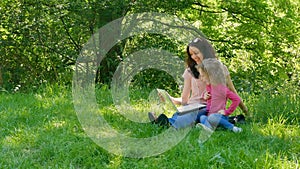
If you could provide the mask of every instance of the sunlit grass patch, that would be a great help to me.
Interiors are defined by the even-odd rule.
[[[269,119],[267,123],[260,130],[263,135],[270,136],[275,136],[282,139],[288,139],[294,137],[300,137],[300,130],[299,126],[295,125],[293,125],[285,124],[285,120],[283,120]]]

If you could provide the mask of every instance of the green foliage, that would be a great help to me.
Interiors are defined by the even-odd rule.
[[[24,90],[29,88],[36,87],[44,83],[52,83],[70,84],[72,79],[73,66],[80,51],[82,46],[95,31],[106,23],[122,16],[121,11],[124,10],[122,4],[126,6],[126,1],[115,2],[71,1],[65,1],[61,2],[51,1],[40,1],[36,3],[27,1],[4,0],[0,2],[1,18],[1,24],[0,29],[1,41],[0,58],[3,80],[3,87],[9,89],[13,89],[18,85]],[[112,12],[118,9],[117,13]],[[118,4],[118,8],[115,8],[116,4]],[[107,15],[98,15],[103,13]]]
[[[297,11],[297,3],[287,1],[283,6],[280,1],[276,2],[254,1],[225,1],[221,2],[210,1],[203,3],[193,3],[193,9],[187,12],[193,14],[187,19],[192,22],[211,40],[223,62],[227,65],[232,73],[231,75],[239,91],[243,91],[259,93],[261,89],[272,86],[278,90],[282,85],[288,81],[292,81],[297,86],[299,83],[299,67],[299,38],[296,38],[299,25],[299,14]]]
[[[166,37],[162,35],[150,34],[145,34],[142,36],[135,36],[128,38],[122,55],[124,59],[129,55],[137,51],[144,50],[150,48],[162,50],[165,50],[172,53],[175,56],[170,56],[173,57],[178,56],[181,60],[185,60],[185,45],[175,40]],[[177,78],[172,77],[169,73],[164,71],[152,68],[153,69],[148,69],[141,71],[136,75],[134,77],[131,82],[130,86],[131,88],[140,89],[149,88],[150,90],[155,88],[168,89],[172,93],[180,91],[179,84],[174,80]],[[145,63],[148,64],[168,64],[168,63],[157,59],[155,63]],[[178,72],[178,76],[181,76],[182,72]],[[170,57],[166,56],[162,55],[158,57]],[[167,58],[171,60],[173,58]]]
[[[257,96],[254,95],[249,98],[253,102],[250,104],[250,108],[253,113],[255,113],[255,117],[254,120],[258,122],[265,123],[271,122],[270,120],[283,125],[299,125],[300,123],[299,119],[300,117],[298,108],[300,104],[299,97],[300,99],[300,92],[297,90],[296,92],[294,87],[290,85],[283,85],[285,86],[275,93],[273,90],[266,90],[261,93],[261,95]]]
[[[2,81],[0,85],[9,91],[16,89],[25,90],[32,88],[39,88],[40,85],[57,83],[62,84],[71,84],[73,67],[80,51],[91,35],[104,25],[116,19],[129,14],[141,12],[159,12],[171,14],[188,21],[208,38],[214,45],[221,60],[228,66],[237,89],[243,91],[259,93],[262,88],[268,88],[273,87],[276,91],[282,84],[290,82],[299,87],[300,58],[299,53],[299,2],[291,0],[287,1],[278,0],[274,1],[245,0],[227,1],[219,1],[211,0],[203,2],[179,0],[175,3],[171,1],[142,0],[136,1],[127,0],[101,1],[88,0],[84,1],[30,1],[2,0],[0,4],[1,19],[0,32],[1,41],[0,56],[0,74]],[[167,50],[184,59],[185,55],[184,46],[175,39],[169,39],[161,35],[142,34],[124,40],[113,47],[99,66],[95,79],[96,83],[109,84],[118,65],[131,53],[142,49],[155,48]],[[165,76],[149,70],[136,76],[137,87],[150,85],[147,83],[153,81],[153,76]],[[166,83],[162,81],[157,86],[162,86]],[[170,82],[169,87],[173,89],[174,84]]]

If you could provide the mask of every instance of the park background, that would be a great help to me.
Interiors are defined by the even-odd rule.
[[[0,29],[0,122],[0,141],[1,145],[0,168],[219,168],[299,168],[300,145],[299,111],[300,106],[299,95],[300,83],[299,79],[300,63],[299,51],[300,43],[299,33],[300,21],[300,2],[296,0],[269,0],[265,1],[253,0],[220,1],[174,0],[159,1],[153,0],[129,0],[97,1],[93,0],[77,1],[68,0],[57,1],[1,0],[0,5],[1,20]],[[237,90],[244,100],[251,114],[247,123],[241,126],[245,131],[238,135],[225,131],[217,131],[203,148],[198,146],[197,139],[197,129],[193,130],[178,146],[158,156],[141,159],[133,159],[111,154],[92,142],[82,129],[72,103],[72,79],[76,60],[83,46],[98,29],[116,19],[132,14],[142,12],[158,12],[176,16],[189,22],[206,36],[214,46],[222,62],[228,67]],[[114,107],[109,88],[114,73],[118,65],[133,52],[150,48],[157,48],[169,51],[184,59],[186,44],[159,34],[145,33],[127,38],[113,47],[99,66],[95,80],[97,87],[98,102],[107,118],[111,119],[111,124],[121,131],[129,132],[134,136],[140,137],[154,135],[164,130],[151,125],[140,131],[140,126],[132,124],[119,116]],[[137,74],[132,81],[130,87],[132,103],[139,107],[143,106],[140,100],[154,88],[162,88],[168,90],[172,95],[179,96],[180,88],[167,72],[150,69]],[[237,114],[242,112],[237,110]],[[119,125],[125,121],[124,125]]]

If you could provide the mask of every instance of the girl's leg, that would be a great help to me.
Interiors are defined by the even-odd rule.
[[[208,118],[208,123],[209,121],[211,125],[215,127],[219,126],[219,125],[227,129],[232,130],[234,126],[234,125],[229,122],[228,120],[228,116],[224,116],[224,115],[217,113],[213,113],[215,114],[211,114]]]
[[[213,128],[209,121],[208,120],[208,116],[204,115],[203,114],[200,118],[200,123],[205,125],[207,127],[211,129],[213,129]]]

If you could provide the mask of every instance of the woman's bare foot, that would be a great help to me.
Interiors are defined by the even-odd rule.
[[[155,122],[157,119],[157,117],[154,112],[149,112],[148,115],[148,117],[151,122]]]

